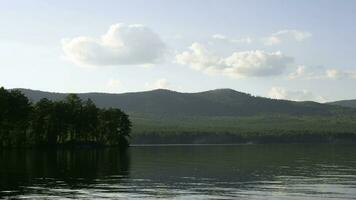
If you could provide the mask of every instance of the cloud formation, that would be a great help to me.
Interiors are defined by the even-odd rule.
[[[294,72],[290,73],[288,77],[288,79],[292,80],[295,79],[309,79],[307,80],[314,79],[319,79],[322,77],[319,75],[317,75],[317,73],[313,71],[311,71],[304,65],[299,65]]]
[[[119,91],[121,89],[122,85],[121,81],[116,79],[111,79],[107,82],[106,87],[106,91],[110,92],[114,92],[115,93]]]
[[[327,69],[322,70],[314,68],[309,68],[303,65],[299,66],[298,66],[296,70],[287,77],[291,80],[295,79],[314,80],[327,80],[325,79],[334,80],[351,79],[355,79],[356,77],[356,72],[340,70],[338,69]]]
[[[73,62],[80,65],[89,66],[125,65],[139,65],[152,64],[156,63],[162,59],[166,52],[166,46],[162,41],[159,36],[146,26],[134,24],[135,25],[113,24],[106,33],[99,38],[95,38],[82,36],[70,39],[62,39],[62,48],[66,57]]]
[[[310,32],[298,30],[281,30],[272,34],[268,37],[264,39],[264,44],[267,45],[277,45],[287,41],[294,41],[301,42],[311,37],[312,35]]]
[[[268,93],[268,95],[270,98],[277,99],[281,99],[297,101],[309,101],[324,102],[327,100],[321,96],[317,96],[315,95],[311,92],[307,90],[293,91],[288,90],[282,87],[272,87]]]
[[[347,79],[351,78],[355,79],[356,77],[356,72],[351,72],[345,71],[334,69],[330,69],[326,70],[326,76],[327,78],[336,80],[337,79]]]
[[[283,55],[280,51],[269,53],[261,50],[249,51],[234,52],[231,56],[225,57],[221,57],[214,55],[205,48],[204,45],[197,43],[193,43],[188,50],[176,55],[176,62],[183,65],[189,65],[194,69],[198,71],[202,71],[206,73],[218,73],[237,78],[250,77],[259,77],[279,75],[283,73],[286,69],[289,64],[293,62],[293,58]]]
[[[169,89],[171,88],[171,84],[170,83],[167,79],[163,78],[157,80],[152,83],[146,83],[145,86],[147,89]]]
[[[251,44],[253,41],[254,40],[250,37],[246,37],[238,39],[236,39],[230,38],[222,34],[215,34],[211,37],[215,40],[216,40],[229,43],[240,44]]]

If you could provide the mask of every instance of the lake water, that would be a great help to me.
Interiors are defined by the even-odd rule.
[[[117,148],[97,149],[53,150],[0,150],[0,198],[47,199],[152,199],[158,198],[169,199],[356,199],[356,145],[222,145],[212,146],[142,146],[130,147],[129,151],[121,154]]]

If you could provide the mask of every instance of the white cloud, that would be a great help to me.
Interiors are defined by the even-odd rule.
[[[267,45],[277,45],[282,43],[283,42],[292,40],[294,41],[301,42],[311,37],[313,35],[309,32],[298,30],[282,30],[272,34],[268,37],[264,39],[264,44]]]
[[[280,52],[267,53],[267,52],[258,50],[254,51],[236,52],[229,57],[225,59],[225,62],[228,67],[225,70],[225,72],[229,72],[233,75],[242,76],[242,77],[247,76],[266,76],[277,75],[282,74],[285,70],[288,64],[292,62],[292,58],[285,56]]]
[[[339,70],[333,69],[329,69],[327,70],[326,71],[326,77],[332,79],[340,79],[345,77],[346,76],[348,75],[346,73]]]
[[[152,83],[147,83],[145,84],[145,88],[150,89],[169,89],[171,88],[171,84],[170,83],[167,79],[163,78],[157,80]]]
[[[211,37],[214,39],[223,40],[227,40],[227,37],[225,35],[219,34],[215,34]]]
[[[325,98],[321,96],[317,96],[307,90],[293,91],[288,90],[282,87],[272,87],[268,93],[268,95],[270,98],[277,99],[281,99],[297,101],[310,101],[325,102],[326,100]]]
[[[210,52],[201,44],[197,43],[193,43],[189,49],[189,50],[176,55],[176,62],[183,65],[187,65],[191,66],[194,70],[202,71],[208,73],[218,73],[233,77],[239,78],[246,77],[258,77],[278,75],[282,74],[285,70],[289,64],[293,62],[293,58],[284,55],[280,52],[274,52],[270,53],[259,50],[251,51],[234,52],[231,56],[227,57],[221,57],[214,55]]]
[[[117,92],[122,88],[122,84],[120,80],[115,79],[111,79],[107,82],[106,87],[106,91],[111,92]]]
[[[306,72],[304,71],[306,71],[306,67],[303,65],[301,65],[297,67],[296,71],[291,73],[288,78],[291,79],[295,79],[305,76]]]
[[[223,65],[223,60],[222,60],[218,57],[214,55],[206,49],[204,45],[198,43],[194,43],[188,48],[191,50],[180,53],[182,54],[176,54],[176,59],[177,63],[184,65],[188,65],[192,67],[194,69],[200,71],[206,71],[213,70],[218,67],[216,66]]]
[[[322,79],[325,77],[322,73],[324,72],[319,69],[321,68],[309,68],[304,65],[299,65],[294,72],[290,73],[288,77],[288,79],[292,80],[295,79],[302,79],[309,80],[318,79]]]
[[[326,76],[327,78],[336,80],[337,79],[341,79],[356,78],[356,72],[352,72],[339,70],[335,69],[330,69],[326,70]]]
[[[224,35],[220,34],[214,34],[212,37],[213,39],[225,42],[232,43],[240,44],[242,43],[247,44],[251,44],[253,41],[254,40],[250,37],[245,37],[238,39],[236,39],[230,38]]]
[[[332,80],[351,79],[356,78],[356,72],[340,70],[336,69],[330,69],[322,70],[315,68],[309,68],[303,65],[297,67],[296,71],[291,73],[288,78],[291,79],[296,79],[313,80],[328,79]]]
[[[66,58],[77,64],[87,66],[125,65],[137,65],[152,64],[156,63],[162,59],[166,52],[166,45],[161,40],[159,36],[146,26],[140,25],[113,24],[109,29],[101,38],[94,38],[82,36],[70,39],[62,39],[62,47]]]

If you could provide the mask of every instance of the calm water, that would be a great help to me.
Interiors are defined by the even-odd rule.
[[[48,151],[42,150],[0,150],[0,197],[4,198],[53,199],[136,199],[148,198],[187,199],[287,199],[356,199],[356,145],[239,145],[234,146],[149,146],[133,147],[125,154],[119,153],[118,149],[90,149]]]

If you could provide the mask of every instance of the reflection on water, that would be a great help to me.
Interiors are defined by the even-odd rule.
[[[356,146],[350,145],[239,145],[235,146],[153,146],[130,147],[129,152],[121,153],[117,148],[96,149],[58,150],[54,151],[42,150],[0,150],[0,196],[7,197],[37,199],[61,199],[65,198],[86,199],[144,198],[209,199],[234,199],[238,198],[259,199],[351,199],[356,197]]]
[[[66,150],[49,150],[41,149],[39,150],[6,150],[0,151],[0,195],[34,195],[40,193],[46,195],[70,195],[74,194],[82,187],[87,187],[96,183],[98,178],[114,175],[118,176],[127,177],[129,173],[129,166],[130,162],[128,152],[120,153],[118,149],[88,149]]]

